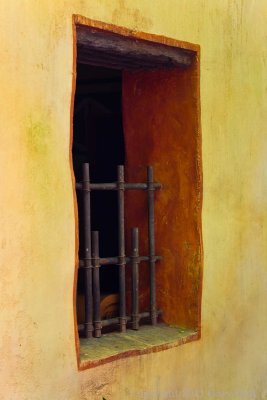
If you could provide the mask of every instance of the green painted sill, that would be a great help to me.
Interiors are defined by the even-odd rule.
[[[125,333],[111,333],[105,334],[99,339],[95,338],[89,339],[80,339],[80,359],[81,367],[86,366],[90,367],[90,362],[94,364],[101,364],[119,358],[127,356],[143,354],[166,349],[177,346],[184,343],[199,339],[199,334],[197,331],[193,330],[170,326],[163,324],[159,324],[155,327],[149,326],[142,326],[139,331],[129,330]]]

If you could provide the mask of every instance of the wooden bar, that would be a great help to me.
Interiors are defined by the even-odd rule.
[[[100,258],[99,260],[99,264],[102,265],[110,265],[119,264],[119,258],[117,257],[108,257],[106,258]],[[139,256],[139,262],[149,261],[149,257],[147,256]],[[84,260],[79,260],[79,268],[83,268],[84,264]],[[131,257],[125,257],[125,261],[127,265],[128,264],[131,262]],[[160,260],[162,260],[162,256],[156,256],[154,257],[156,262]]]
[[[114,183],[90,183],[90,190],[118,190],[118,186],[117,182],[112,182]],[[127,190],[139,190],[137,189],[147,190],[148,188],[148,184],[146,183],[124,183],[124,189]],[[163,187],[162,186],[159,182],[154,182],[152,186],[156,189]],[[82,183],[78,182],[76,184],[76,188],[77,190],[81,190],[84,188],[83,187]]]
[[[155,326],[157,322],[156,301],[156,287],[155,264],[155,250],[154,227],[154,191],[155,189],[153,185],[153,167],[148,165],[147,170],[148,197],[148,232],[149,254],[150,278],[150,304],[151,324]]]
[[[119,318],[113,317],[115,318],[106,319],[102,320],[102,327],[104,327],[112,325],[117,325],[119,322]],[[150,313],[148,312],[142,312],[144,313],[139,313],[139,320],[150,317]],[[84,325],[83,324],[79,324],[78,327],[79,331],[81,331],[84,329]],[[127,316],[126,318],[127,322],[129,322],[131,321],[131,317]],[[162,310],[158,310],[157,313],[157,315],[162,315]]]
[[[85,163],[83,166],[83,207],[84,229],[84,271],[85,293],[85,315],[84,334],[86,338],[92,337],[93,330],[93,326],[92,297],[92,273],[91,250],[91,234],[90,197],[90,181],[89,164]]]
[[[138,228],[134,227],[136,228],[132,228],[131,236],[132,246],[131,260],[132,270],[132,327],[135,331],[139,329],[139,233]]]
[[[126,331],[126,325],[127,321],[126,316],[126,300],[125,277],[125,266],[126,262],[125,255],[125,238],[124,203],[124,166],[118,166],[117,175],[118,197],[118,242],[119,264],[119,307],[120,316],[119,314],[120,328],[121,333]]]
[[[92,234],[92,250],[93,272],[93,292],[94,314],[94,333],[97,338],[101,337],[101,330],[102,326],[101,322],[100,299],[100,287],[99,270],[100,266],[99,261],[99,235],[98,231],[93,231]]]

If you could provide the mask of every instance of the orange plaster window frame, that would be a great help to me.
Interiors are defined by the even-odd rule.
[[[73,83],[71,107],[71,135],[70,158],[72,167],[72,148],[74,99],[76,86],[76,61],[77,57],[76,34],[76,27],[81,25],[120,35],[126,38],[139,39],[157,44],[161,44],[187,50],[195,53],[191,67],[166,70],[123,72],[123,122],[126,151],[126,170],[128,181],[144,181],[143,165],[154,165],[156,180],[163,183],[163,190],[157,195],[155,213],[157,220],[155,234],[157,246],[157,253],[163,255],[164,260],[157,270],[157,296],[159,308],[163,310],[163,321],[167,324],[195,330],[196,334],[187,338],[142,350],[123,352],[116,355],[96,361],[80,362],[80,343],[78,333],[76,311],[76,293],[78,262],[78,217],[75,188],[75,177],[71,166],[75,209],[76,239],[75,268],[73,300],[75,335],[78,369],[82,370],[125,357],[163,350],[201,338],[201,308],[203,257],[201,214],[202,206],[202,171],[201,148],[200,107],[200,49],[198,45],[143,32],[132,31],[126,28],[89,19],[78,15],[73,15]],[[145,228],[145,217],[142,212],[137,213],[133,205],[137,198],[129,194],[127,198],[127,207],[126,220],[130,227],[133,223]],[[142,303],[146,304],[149,296],[148,273],[141,285]],[[151,103],[151,90],[155,100]]]

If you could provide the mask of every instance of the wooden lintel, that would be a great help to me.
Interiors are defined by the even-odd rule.
[[[94,29],[77,25],[77,61],[94,65],[108,66],[112,68],[128,69],[153,68],[187,67],[191,65],[195,55],[195,52],[177,47],[170,46],[138,39],[126,37],[117,34]]]

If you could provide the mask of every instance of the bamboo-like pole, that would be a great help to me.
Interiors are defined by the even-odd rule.
[[[91,218],[90,211],[91,213],[90,196],[90,181],[89,164],[85,163],[83,166],[83,209],[84,231],[84,267],[83,265],[84,271],[85,293],[85,315],[84,334],[86,338],[92,338],[93,327],[92,294],[92,272],[91,249]]]

